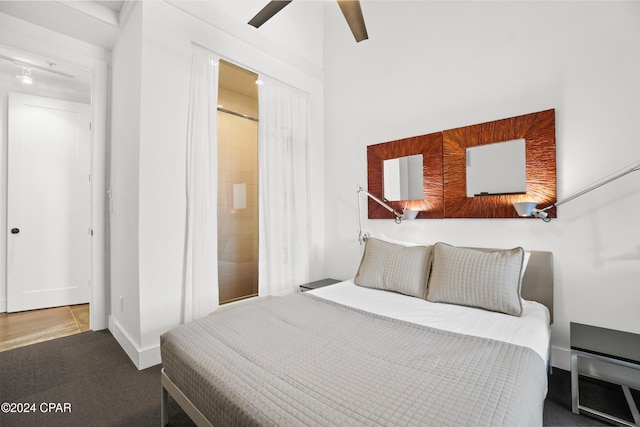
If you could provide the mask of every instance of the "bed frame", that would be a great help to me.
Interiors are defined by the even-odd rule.
[[[553,295],[554,279],[553,256],[552,252],[542,251],[530,251],[531,255],[522,280],[521,294],[524,299],[536,301],[544,305],[548,308],[550,315],[551,323],[553,323]],[[214,427],[200,411],[178,387],[173,382],[162,368],[161,375],[161,427],[168,425],[168,396],[170,395],[179,405],[197,426],[201,426]],[[478,249],[489,251],[493,249],[477,248]]]
[[[166,374],[163,367],[161,371],[161,383],[162,387],[161,392],[161,426],[164,427],[168,425],[168,395],[170,394],[173,398],[197,426],[214,427],[205,417],[170,379]]]
[[[550,323],[553,324],[554,314],[554,276],[553,253],[545,251],[529,251],[531,255],[522,280],[521,295],[524,299],[538,302],[544,305],[548,308],[550,316]]]

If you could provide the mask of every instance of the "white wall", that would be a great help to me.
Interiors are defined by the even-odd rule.
[[[109,329],[135,363],[138,363],[141,344],[140,320],[139,265],[139,182],[140,169],[139,165],[140,153],[140,104],[142,49],[142,8],[139,3],[133,10],[112,52],[112,88],[111,141],[110,168],[111,202],[109,206],[110,214],[110,303]]]
[[[244,23],[230,24],[226,17],[212,12],[208,2],[181,3],[145,2],[137,6],[143,20],[136,19],[136,12],[130,17],[126,31],[141,32],[140,70],[136,65],[124,65],[130,60],[124,50],[133,55],[136,47],[126,47],[129,42],[138,43],[135,37],[128,37],[125,33],[114,50],[114,106],[112,178],[114,185],[114,218],[121,214],[117,193],[124,190],[130,197],[125,207],[128,227],[118,227],[114,219],[112,260],[112,317],[120,323],[114,334],[140,369],[159,362],[159,337],[161,333],[178,324],[180,316],[185,217],[185,176],[187,119],[192,42],[204,46],[225,58],[253,71],[264,73],[311,94],[312,107],[311,173],[316,177],[312,184],[315,193],[313,212],[321,212],[313,219],[316,233],[312,238],[312,277],[321,278],[324,274],[322,261],[324,229],[323,206],[323,102],[321,68],[287,47],[287,38],[284,34],[277,45],[273,38],[267,42]],[[126,292],[133,299],[137,293],[139,307],[131,309],[138,320],[119,314],[119,292]],[[138,159],[121,159],[116,148],[130,145],[131,150],[138,148]],[[140,79],[139,91],[118,76],[120,70],[133,72],[132,79]],[[136,115],[136,97],[139,98],[139,132],[137,136],[133,125]],[[131,244],[132,260],[123,259],[129,253],[116,250]],[[131,122],[117,122],[117,115],[132,114]],[[314,19],[322,19],[322,4],[316,4],[320,11]],[[136,184],[138,197],[137,207],[133,203]],[[132,267],[137,256],[138,270]],[[131,268],[119,269],[122,263]],[[320,31],[316,37],[323,38]]]
[[[375,1],[361,4],[371,39],[356,45],[345,31],[325,31],[326,208],[327,276],[343,279],[354,276],[362,250],[357,241],[357,211],[356,184],[366,184],[366,146],[382,142],[549,109],[556,108],[558,193],[559,200],[640,158],[637,124],[640,113],[640,2],[417,2]],[[568,369],[569,322],[579,322],[640,333],[640,230],[636,218],[640,207],[640,173],[634,173],[558,208],[558,219],[549,223],[525,219],[483,220],[473,219],[419,220],[398,225],[389,220],[367,220],[363,214],[364,228],[374,235],[381,233],[405,240],[477,246],[514,247],[552,251],[555,258],[555,323],[553,327],[554,365]],[[327,26],[341,19],[339,12],[326,8]]]
[[[257,29],[246,23],[265,6],[267,2],[259,1],[216,0],[207,2],[184,0],[167,0],[175,7],[203,21],[214,25],[221,31],[231,34],[270,55],[288,63],[306,74],[322,79],[323,45],[323,2],[317,0],[292,2]],[[338,4],[332,2],[331,7],[338,8]]]

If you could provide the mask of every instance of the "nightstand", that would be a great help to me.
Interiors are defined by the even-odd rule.
[[[578,357],[596,360],[633,369],[640,370],[640,335],[636,334],[587,325],[570,322],[571,367],[572,412],[577,414],[581,411],[628,426],[640,427],[640,414],[628,386],[620,383],[635,422],[633,423],[579,404],[579,386]]]
[[[341,282],[342,281],[334,279],[328,278],[304,284],[300,285],[300,288],[302,292],[320,288],[326,286]]]

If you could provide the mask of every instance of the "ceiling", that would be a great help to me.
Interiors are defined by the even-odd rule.
[[[117,39],[120,29],[121,12],[125,3],[121,0],[113,1],[89,1],[85,0],[75,1],[42,0],[38,1],[4,1],[0,2],[0,11],[20,19],[77,39],[111,50]]]
[[[56,0],[36,1],[2,1],[0,3],[0,12],[51,30],[106,49],[111,50],[117,39],[120,29],[120,14],[125,3],[123,0],[105,1],[60,1]],[[92,74],[87,70],[48,57],[44,54],[25,51],[18,48],[0,43],[0,86],[10,92],[18,92],[88,103],[91,98],[91,84]],[[16,76],[21,75],[24,68],[28,68],[33,79],[33,84],[29,85],[23,83]]]
[[[47,58],[41,55],[22,51],[15,48],[0,44],[0,87],[8,92],[17,92],[68,100],[75,102],[90,103],[92,73],[87,70]],[[24,84],[18,76],[22,76],[24,68],[28,69],[33,80],[33,84]]]
[[[258,87],[257,83],[258,75],[237,65],[227,61],[221,60],[219,72],[219,83],[220,87],[253,99],[258,99]]]
[[[106,7],[118,12],[121,10],[124,3],[124,0],[111,0],[109,1],[97,1],[95,2],[99,4]]]
[[[109,51],[114,47],[121,29],[136,0],[32,0],[26,1],[0,0],[0,12],[30,23],[105,49]],[[39,90],[53,91],[57,88],[63,91],[63,96],[78,99],[85,95],[86,99],[90,99],[91,73],[87,71],[39,54],[19,50],[13,46],[5,45],[0,41],[0,84],[14,91],[27,91],[31,92]],[[265,0],[216,0],[211,6],[215,5],[214,11],[224,10],[225,14],[233,19],[243,19],[247,16],[251,16],[264,5]],[[24,86],[16,76],[22,73],[22,68],[31,64],[35,64],[31,69],[34,84],[29,87]],[[291,7],[282,12],[284,16],[304,9]],[[251,87],[254,92],[257,88],[253,85],[238,85],[242,88]],[[298,28],[291,28],[292,32],[302,37]],[[57,71],[73,76],[68,77],[49,71]],[[268,25],[264,26],[263,34],[269,30]],[[317,9],[309,9],[309,13],[317,13]],[[255,76],[246,78],[255,80]],[[280,25],[284,20],[280,17]]]

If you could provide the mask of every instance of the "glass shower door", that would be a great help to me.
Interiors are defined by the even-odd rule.
[[[222,304],[258,295],[258,133],[257,110],[258,106],[256,74],[225,61],[220,61],[218,116],[218,266],[219,302]]]

